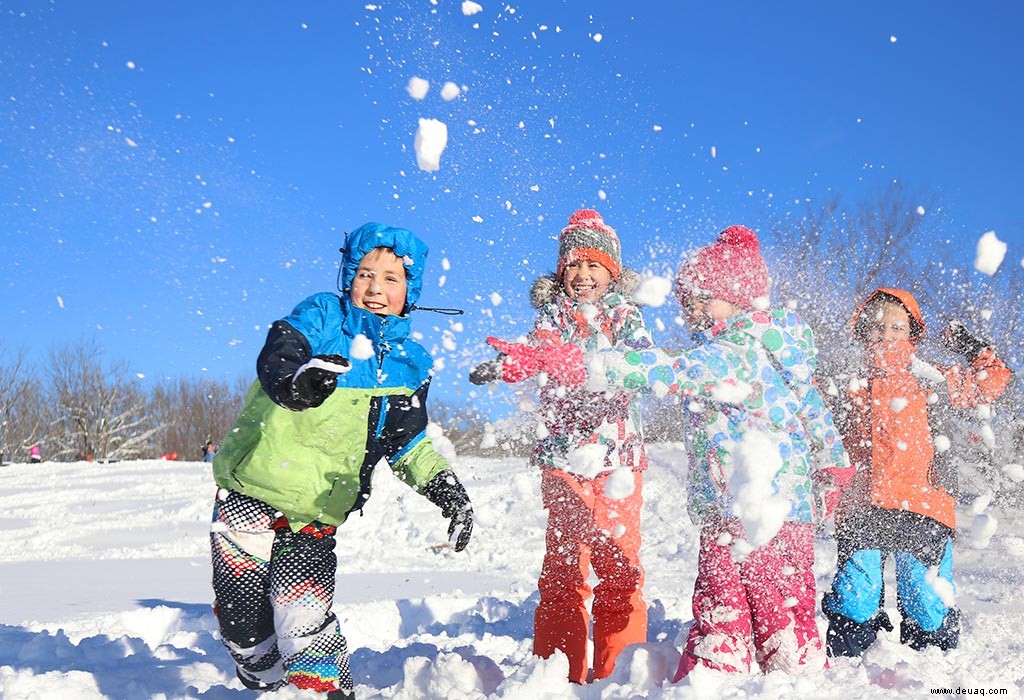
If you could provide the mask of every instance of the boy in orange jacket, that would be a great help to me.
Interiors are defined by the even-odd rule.
[[[941,367],[925,363],[914,355],[926,328],[918,303],[908,291],[883,287],[870,294],[853,317],[854,334],[863,345],[865,363],[858,376],[850,380],[836,415],[846,448],[857,471],[850,488],[844,492],[836,513],[839,560],[833,586],[821,603],[829,624],[826,640],[829,656],[858,656],[874,642],[880,628],[893,629],[882,607],[884,559],[890,554],[895,557],[898,605],[901,615],[901,642],[919,650],[933,645],[945,650],[957,647],[961,619],[953,601],[952,541],[956,525],[955,512],[956,473],[938,422],[942,408],[971,409],[993,402],[1006,388],[1012,373],[991,347],[971,334],[961,323],[952,320],[941,335],[945,346],[969,360],[966,366]]]

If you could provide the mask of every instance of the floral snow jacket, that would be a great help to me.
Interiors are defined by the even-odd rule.
[[[636,391],[621,389],[609,392],[591,392],[584,388],[568,389],[554,382],[546,382],[540,387],[540,411],[543,427],[532,457],[532,463],[543,468],[556,468],[590,478],[602,472],[620,467],[640,471],[647,468],[638,398]],[[596,304],[579,304],[566,295],[554,274],[537,279],[531,290],[531,302],[537,309],[535,324],[528,338],[533,345],[556,342],[577,344],[585,353],[610,348],[617,348],[622,351],[654,347],[638,306],[630,301],[630,291],[638,281],[635,273],[625,269],[620,277]]]
[[[612,385],[682,398],[693,428],[685,438],[690,458],[688,508],[692,520],[698,524],[721,517],[734,517],[728,484],[733,472],[734,446],[754,430],[770,436],[782,463],[773,481],[774,495],[785,497],[792,504],[787,521],[810,522],[826,514],[816,513],[814,481],[828,489],[850,474],[849,462],[829,411],[811,380],[817,357],[811,329],[792,311],[780,309],[771,311],[754,311],[735,316],[693,336],[699,345],[681,353],[654,349],[625,353],[604,353],[606,378]]]

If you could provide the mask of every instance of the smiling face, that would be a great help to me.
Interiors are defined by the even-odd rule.
[[[609,270],[602,264],[594,261],[570,257],[565,267],[562,278],[563,289],[570,298],[579,303],[593,303],[600,299],[607,291],[612,281],[612,276]]]
[[[406,304],[407,290],[406,272],[403,259],[395,255],[393,251],[387,248],[375,248],[365,255],[360,262],[351,285],[350,298],[354,306],[379,315],[401,315]]]
[[[865,321],[862,327],[863,337],[869,344],[876,344],[881,342],[902,341],[909,340],[911,336],[911,328],[910,315],[902,305],[887,301],[882,301],[864,310]]]

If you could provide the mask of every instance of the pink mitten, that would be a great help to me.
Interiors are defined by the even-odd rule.
[[[587,379],[586,367],[582,350],[577,346],[571,343],[543,345],[539,350],[541,358],[541,368],[551,379],[559,384],[572,388],[582,385]]]
[[[820,517],[824,521],[832,517],[844,491],[849,487],[855,474],[855,467],[850,466],[846,467],[830,467],[818,470],[814,473],[812,478],[819,486],[824,512]]]
[[[502,365],[502,380],[511,383],[522,381],[536,375],[541,369],[541,360],[537,350],[529,345],[504,341],[494,337],[487,337],[486,342],[505,356]]]

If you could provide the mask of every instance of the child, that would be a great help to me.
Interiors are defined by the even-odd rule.
[[[895,557],[898,605],[901,615],[901,642],[919,650],[932,645],[945,650],[957,647],[960,625],[959,611],[952,607],[952,541],[955,528],[955,467],[949,464],[948,441],[937,424],[943,408],[967,409],[990,403],[1002,393],[1011,377],[1009,369],[990,347],[970,334],[960,322],[952,322],[941,335],[948,348],[968,358],[969,366],[933,367],[916,358],[915,351],[926,329],[918,304],[909,291],[882,288],[870,294],[853,317],[854,333],[865,349],[862,375],[844,383],[849,387],[837,412],[846,445],[857,472],[850,490],[843,495],[836,512],[839,561],[831,592],[824,597],[822,607],[829,621],[827,643],[830,656],[858,656],[873,643],[880,628],[893,629],[881,606],[883,599],[883,561],[890,552]]]
[[[692,519],[702,527],[693,602],[694,619],[674,681],[679,681],[698,665],[725,671],[749,671],[753,656],[763,671],[782,670],[793,672],[824,667],[825,655],[815,621],[814,517],[814,487],[839,488],[851,470],[831,417],[810,377],[817,361],[811,329],[790,309],[768,310],[770,280],[755,234],[743,226],[732,226],[721,233],[716,242],[699,250],[680,267],[675,289],[698,346],[682,353],[651,349],[621,354],[607,351],[598,358],[605,379],[612,385],[681,397],[693,427],[687,438],[690,459],[688,508]]]
[[[600,581],[593,591],[594,680],[610,676],[617,656],[627,645],[646,642],[647,610],[641,593],[645,574],[639,560],[642,474],[647,465],[637,402],[632,392],[591,393],[581,389],[567,389],[554,381],[540,382],[540,418],[544,426],[530,462],[542,469],[542,501],[548,512],[545,555],[539,584],[540,600],[535,616],[534,654],[546,658],[559,649],[569,658],[569,681],[586,684],[590,664],[587,653],[589,618],[586,603],[592,592],[587,582],[591,565]],[[470,379],[476,383],[497,379],[515,383],[544,371],[549,378],[571,383],[582,383],[582,351],[616,346],[623,349],[651,347],[652,342],[638,307],[628,299],[636,280],[636,274],[623,269],[618,235],[595,210],[576,210],[560,235],[557,274],[543,277],[533,284],[530,301],[539,310],[527,344],[506,343],[490,337],[487,341],[502,353],[497,360],[476,367]],[[578,367],[575,378],[562,374],[562,358],[575,357]],[[621,466],[629,483],[614,482],[612,474]]]
[[[472,529],[473,511],[464,488],[426,436],[426,402],[432,359],[422,347],[409,339],[409,314],[421,291],[427,247],[408,230],[368,222],[348,236],[341,263],[342,296],[322,292],[302,301],[287,317],[273,324],[257,362],[258,381],[251,387],[240,416],[213,461],[213,471],[219,490],[211,535],[217,615],[224,644],[236,662],[238,677],[247,688],[271,690],[288,684],[321,692],[331,699],[353,698],[347,643],[331,610],[336,575],[335,533],[351,513],[362,510],[369,495],[373,470],[382,458],[401,479],[442,509],[455,551],[465,549]]]

